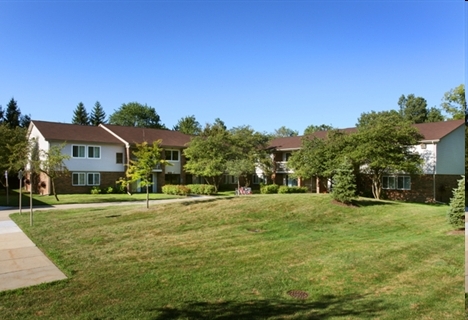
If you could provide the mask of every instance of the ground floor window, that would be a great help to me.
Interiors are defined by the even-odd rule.
[[[266,176],[265,176],[262,174],[260,174],[260,176],[256,174],[253,174],[252,177],[252,183],[255,184],[259,184],[263,183],[266,184],[267,182]]]
[[[165,184],[169,184],[176,185],[180,184],[180,174],[166,174],[165,177]]]
[[[290,187],[293,187],[298,186],[298,180],[297,178],[293,178],[288,175],[286,175],[286,185]]]
[[[100,185],[100,173],[95,173],[77,172],[73,172],[72,175],[72,185],[75,186],[87,186],[85,185],[95,186]]]
[[[237,184],[238,182],[238,177],[236,177],[232,175],[225,175],[225,184]]]
[[[411,177],[409,176],[384,176],[383,179],[382,183],[382,187],[383,189],[396,190],[411,190]]]

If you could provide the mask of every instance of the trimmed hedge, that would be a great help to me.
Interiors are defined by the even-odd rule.
[[[173,185],[167,184],[169,185],[165,185],[162,187],[162,191],[164,194],[177,195],[185,195],[185,196],[189,194],[208,195],[215,194],[215,187],[211,185],[203,184],[178,185]]]
[[[260,187],[260,190],[261,194],[273,194],[278,193],[278,190],[279,186],[275,184],[263,185],[263,183]]]
[[[168,184],[170,185],[164,185],[162,188],[162,192],[166,194],[175,195],[187,195],[190,193],[190,189],[187,186],[183,185],[172,185]]]
[[[308,191],[307,187],[298,187],[280,186],[278,190],[278,193],[286,194],[286,193],[290,194],[291,193],[305,193]]]

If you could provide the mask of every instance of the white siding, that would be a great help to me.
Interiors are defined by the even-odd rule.
[[[465,138],[465,127],[461,126],[443,138],[441,140],[438,144],[437,151],[437,163],[436,174],[450,174],[461,175],[465,174],[465,143],[464,145]]]
[[[125,155],[125,147],[123,146],[106,144],[102,144],[79,142],[81,143],[67,143],[62,150],[62,154],[72,155],[72,145],[99,146],[101,147],[100,152],[100,159],[84,158],[71,158],[65,162],[66,165],[69,171],[106,172],[124,172],[124,164],[116,164],[116,153],[120,152]],[[53,143],[53,145],[60,145],[60,143],[56,142],[58,143]]]
[[[423,163],[423,173],[426,174],[434,174],[434,170],[436,169],[436,156],[437,144],[428,143],[426,144],[421,144],[414,147],[415,151],[420,154],[424,162]]]
[[[181,162],[179,161],[167,161],[169,162],[173,165],[172,166],[166,165],[165,168],[165,173],[168,174],[166,173],[176,174],[180,174],[181,172]]]

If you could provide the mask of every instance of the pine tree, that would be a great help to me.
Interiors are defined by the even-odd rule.
[[[356,186],[352,163],[349,159],[345,158],[338,168],[336,173],[333,178],[334,182],[333,186],[332,195],[333,199],[342,203],[349,204],[356,198]]]
[[[90,124],[94,126],[97,126],[102,123],[106,123],[106,115],[98,100],[97,101],[91,113],[90,118]]]
[[[453,197],[450,201],[450,208],[447,213],[449,222],[452,226],[456,228],[460,228],[464,227],[465,219],[465,176],[461,176],[463,178],[458,181],[458,187],[453,190]]]
[[[20,122],[21,112],[17,105],[17,102],[16,102],[13,97],[7,105],[7,109],[5,110],[4,121],[8,126],[10,128],[15,128],[20,126]]]
[[[82,102],[80,102],[74,111],[74,115],[72,120],[72,124],[85,125],[89,125],[89,117],[87,112]]]

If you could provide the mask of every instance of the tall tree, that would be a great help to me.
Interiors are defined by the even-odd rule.
[[[464,84],[460,84],[460,85],[449,91],[444,94],[441,105],[442,109],[446,112],[451,115],[451,119],[457,120],[462,119],[466,116],[467,105],[466,100],[465,92],[465,88]]]
[[[0,123],[1,125],[4,121],[4,111],[1,105],[0,106]]]
[[[139,182],[139,185],[146,188],[146,205],[149,209],[149,187],[154,184],[152,177],[153,171],[158,164],[165,165],[172,165],[171,163],[161,158],[162,150],[160,146],[162,140],[158,140],[149,145],[146,141],[140,144],[136,144],[136,149],[133,153],[135,159],[130,159],[130,163],[127,169],[126,174],[128,183]]]
[[[5,170],[12,171],[16,171],[25,167],[28,151],[28,141],[26,137],[26,129],[19,127],[10,128],[7,124],[0,124],[0,172],[4,172]]]
[[[428,110],[426,122],[438,122],[446,120],[442,114],[441,110],[435,107],[432,107]]]
[[[422,161],[420,155],[412,151],[411,147],[415,145],[423,138],[416,128],[408,121],[395,111],[388,111],[363,113],[358,121],[357,128],[357,133],[352,135],[355,140],[355,147],[351,155],[361,165],[361,169],[366,173],[369,174],[372,181],[372,191],[375,198],[380,199],[382,187],[382,180],[384,173],[402,172],[409,173],[420,173]]]
[[[350,159],[345,157],[338,167],[335,174],[333,179],[334,181],[333,187],[332,194],[333,199],[342,203],[349,204],[356,198],[356,185],[354,172],[353,168],[353,164]]]
[[[422,123],[426,122],[428,113],[427,106],[427,101],[421,97],[417,97],[413,94],[409,94],[406,98],[405,95],[400,96],[398,103],[400,107],[400,115],[405,119],[413,123]]]
[[[89,125],[90,121],[89,122],[89,117],[84,105],[82,102],[80,102],[74,111],[74,115],[72,120],[72,124],[85,125]]]
[[[202,130],[202,128],[200,124],[196,119],[194,115],[193,115],[181,118],[173,128],[173,130],[181,132],[185,134],[192,135],[199,135]]]
[[[18,106],[16,101],[12,98],[7,105],[5,112],[4,118],[4,122],[11,128],[19,127],[20,125],[21,112]]]
[[[187,148],[183,151],[187,161],[185,168],[186,172],[199,176],[204,177],[208,184],[214,185],[217,192],[223,174],[227,171],[227,161],[232,159],[232,135],[226,128],[221,120],[217,119],[214,124],[207,124],[200,135],[192,137]]]
[[[142,127],[146,128],[167,129],[164,124],[161,123],[160,116],[156,112],[155,108],[145,105],[147,104],[143,105],[137,102],[129,102],[131,103],[124,104],[109,117],[109,124],[119,125],[123,126]]]
[[[94,126],[97,126],[102,123],[106,123],[106,115],[99,101],[98,100],[95,104],[90,116],[90,124]]]
[[[308,135],[318,131],[326,131],[331,130],[334,128],[330,125],[320,124],[322,125],[309,125],[304,131],[304,135]]]
[[[298,131],[282,126],[274,131],[271,135],[271,136],[276,138],[279,137],[287,137],[298,136]]]

